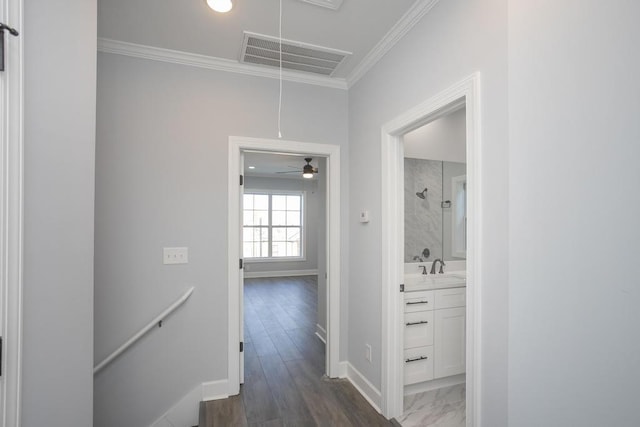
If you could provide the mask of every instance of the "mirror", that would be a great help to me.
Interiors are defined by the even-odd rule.
[[[466,259],[466,141],[465,110],[462,108],[438,119],[404,136],[405,148],[404,171],[404,202],[405,206],[404,233],[405,237],[404,250],[404,259],[406,263],[431,262],[439,258],[445,261]]]

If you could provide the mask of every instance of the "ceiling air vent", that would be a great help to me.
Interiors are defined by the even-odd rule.
[[[284,39],[282,39],[282,65],[283,69],[313,73],[331,77],[338,66],[352,53]],[[278,38],[253,33],[245,32],[241,58],[241,62],[246,63],[262,65],[279,68],[279,54],[280,44]]]

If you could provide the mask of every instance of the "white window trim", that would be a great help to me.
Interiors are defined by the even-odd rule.
[[[303,262],[307,260],[306,256],[307,252],[307,191],[303,190],[285,190],[263,189],[252,189],[246,188],[243,195],[252,194],[262,194],[271,196],[276,195],[299,195],[302,197],[301,230],[301,256],[297,257],[243,257],[245,263],[249,264],[295,262]],[[272,229],[271,220],[271,201],[269,207],[269,228]],[[270,235],[269,244],[271,244],[271,233]]]

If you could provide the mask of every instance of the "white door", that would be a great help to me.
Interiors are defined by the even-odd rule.
[[[434,322],[435,326],[434,335],[434,377],[439,378],[465,373],[466,339],[465,329],[466,325],[466,307],[454,308],[435,310],[434,315]]]
[[[0,71],[0,175],[0,337],[2,337],[0,391],[0,427],[10,427],[19,426],[20,344],[21,257],[22,173],[22,102],[21,71],[22,35],[18,35],[22,23],[21,10],[22,0],[0,0],[0,22],[18,31],[4,30],[4,34],[0,34],[4,39],[4,71]]]
[[[239,289],[239,315],[240,319],[239,326],[240,327],[239,334],[242,350],[239,355],[240,358],[239,363],[239,383],[244,385],[244,302],[244,268],[243,245],[243,233],[244,217],[243,212],[244,200],[244,152],[240,152],[240,170],[242,174],[239,180],[240,184],[239,189],[240,196],[239,197],[240,204],[239,208],[240,218],[240,228],[238,237],[240,242],[240,252],[239,256],[242,261],[242,266],[239,277],[240,284]]]

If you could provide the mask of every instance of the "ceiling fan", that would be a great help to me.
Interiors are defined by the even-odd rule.
[[[318,173],[318,168],[311,165],[312,158],[308,157],[304,159],[307,164],[301,169],[290,166],[287,166],[296,169],[289,171],[279,171],[275,173],[279,174],[298,173],[302,173],[303,178],[307,178],[308,179],[313,178],[314,174]]]

